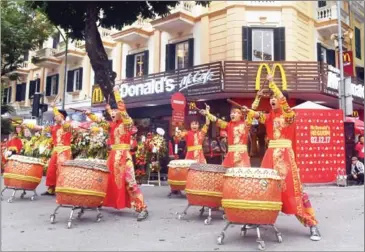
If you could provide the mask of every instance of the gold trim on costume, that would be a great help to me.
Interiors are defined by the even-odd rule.
[[[3,175],[4,179],[15,179],[23,181],[38,183],[40,183],[41,179],[36,177],[23,175],[10,173],[4,173]]]
[[[222,207],[225,208],[243,209],[246,210],[263,210],[276,211],[280,211],[282,207],[282,202],[261,201],[242,200],[230,199],[222,199]]]
[[[292,141],[287,139],[281,139],[277,140],[270,140],[269,143],[268,148],[291,148],[292,146]]]
[[[201,145],[197,145],[195,146],[188,146],[187,151],[193,151],[202,150],[202,146]]]
[[[81,195],[90,196],[105,197],[106,195],[106,193],[89,190],[77,189],[66,187],[56,187],[56,193],[58,192],[72,194]]]
[[[264,168],[251,168],[237,167],[235,168],[228,168],[224,176],[227,177],[236,177],[249,178],[264,179],[268,179],[281,180],[281,178],[278,174],[278,172],[272,169]]]
[[[186,185],[186,181],[182,181],[172,180],[168,180],[168,184],[171,185]]]
[[[206,191],[197,190],[185,189],[185,192],[188,194],[196,195],[207,196],[218,197],[222,197],[222,192],[218,192]]]
[[[247,150],[247,145],[242,144],[238,144],[236,145],[229,145],[228,148],[228,152],[247,152],[248,148]]]
[[[111,146],[112,148],[112,150],[130,150],[130,148],[131,148],[129,144],[115,144]]]

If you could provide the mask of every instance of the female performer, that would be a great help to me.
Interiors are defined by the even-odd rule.
[[[113,122],[107,122],[88,111],[85,112],[88,117],[93,121],[102,124],[104,128],[109,130],[109,136],[111,147],[108,158],[107,165],[110,171],[107,194],[103,206],[120,209],[133,206],[136,212],[138,212],[137,221],[142,221],[148,217],[148,213],[143,196],[136,182],[132,157],[130,153],[130,146],[133,122],[126,110],[125,105],[121,98],[117,87],[114,87],[114,93],[117,103],[118,109],[111,110],[110,104],[106,106],[106,110],[111,115]]]
[[[267,78],[271,91],[270,102],[272,110],[269,114],[264,114],[260,112],[255,112],[254,116],[260,123],[265,124],[267,135],[269,142],[268,148],[264,156],[261,167],[266,168],[274,168],[285,181],[283,185],[282,200],[283,204],[282,208],[282,212],[286,214],[295,214],[296,216],[304,226],[309,226],[311,235],[310,239],[318,242],[321,238],[317,225],[317,221],[314,212],[307,195],[303,191],[300,179],[299,172],[292,147],[292,140],[294,135],[295,123],[295,113],[290,107],[287,102],[286,92],[283,94],[273,81],[273,77],[269,75]],[[257,109],[264,90],[260,90],[252,106],[253,109]]]
[[[23,147],[22,137],[23,137],[21,125],[17,125],[15,129],[15,131],[12,135],[9,141],[7,142],[6,146],[5,159],[9,158],[11,155],[20,153]]]
[[[243,112],[239,107],[232,107],[230,115],[231,121],[229,122],[219,119],[209,113],[209,105],[206,110],[201,110],[200,113],[207,116],[208,119],[213,122],[216,122],[218,127],[227,131],[227,135],[228,151],[226,155],[222,165],[227,168],[238,167],[250,167],[250,159],[247,152],[247,143],[249,131],[252,124],[253,116],[252,112],[248,113],[245,120]]]
[[[203,126],[201,130],[199,130],[200,125],[199,121],[197,117],[193,117],[190,122],[190,130],[188,131],[184,130],[184,131],[177,130],[176,133],[176,137],[180,142],[181,138],[185,138],[185,139],[187,146],[187,152],[185,158],[186,159],[191,160],[195,160],[199,163],[205,164],[207,163],[205,158],[204,155],[202,146],[204,138],[207,133],[210,122],[211,121],[207,118],[206,117],[206,122]]]
[[[64,162],[72,159],[71,146],[72,128],[70,122],[66,122],[67,112],[64,110],[58,110],[53,102],[50,106],[53,107],[55,125],[48,127],[44,128],[41,126],[30,124],[23,124],[26,128],[37,130],[42,130],[49,131],[51,134],[53,142],[53,148],[47,171],[46,180],[46,185],[48,186],[48,190],[41,195],[55,195],[55,191],[57,176],[57,170],[59,165]]]

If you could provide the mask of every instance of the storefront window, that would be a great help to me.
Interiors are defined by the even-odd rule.
[[[181,69],[189,67],[188,66],[188,62],[189,46],[188,41],[187,41],[180,43],[176,44],[176,63],[177,69]]]
[[[142,54],[136,54],[135,57],[135,76],[138,77],[142,76],[143,74],[144,57],[144,53],[140,53]]]
[[[272,61],[274,58],[274,44],[273,46],[274,41],[274,37],[273,30],[271,29],[253,29],[252,32],[252,60],[255,61]]]

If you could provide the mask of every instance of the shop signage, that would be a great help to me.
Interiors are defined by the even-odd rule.
[[[345,51],[347,52],[343,52],[343,69],[345,74],[349,76],[354,76],[353,61],[353,52],[351,51]],[[340,65],[339,63],[338,61],[338,65]]]
[[[94,85],[92,89],[93,89],[92,91],[92,95],[91,104],[93,105],[100,104],[104,103],[105,99],[101,89],[99,85]]]
[[[171,96],[171,105],[173,110],[178,111],[184,111],[186,106],[186,99],[184,95],[182,93],[178,92]]]
[[[119,88],[121,96],[127,103],[132,102],[165,98],[170,98],[171,94],[178,92],[182,93],[186,96],[197,96],[215,93],[222,91],[222,79],[221,81],[222,65],[221,61],[207,64],[195,66],[192,68],[182,69],[178,69],[173,72],[166,72],[158,73],[126,80],[121,83],[115,83],[121,87]]]
[[[269,66],[267,63],[264,63],[260,65],[257,72],[255,83],[255,88],[256,90],[260,90],[261,75],[264,68],[265,70],[266,68],[267,74],[274,76],[275,76],[276,70],[279,69],[282,81],[282,90],[287,90],[287,80],[285,71],[282,65],[278,63],[275,63],[272,68],[271,70]]]
[[[340,71],[338,69],[331,66],[328,66],[328,73],[327,88],[332,89],[338,91],[340,79],[338,75]],[[352,96],[364,99],[364,86],[362,85],[357,85],[353,83],[351,83],[351,88],[350,93],[351,91]]]

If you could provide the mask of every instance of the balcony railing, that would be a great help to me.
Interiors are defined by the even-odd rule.
[[[28,61],[25,61],[20,64],[20,68],[25,68],[23,69],[28,68],[28,64],[29,66]]]
[[[46,58],[53,57],[55,54],[56,53],[56,49],[50,48],[45,48],[38,50],[36,53],[36,57],[41,58]]]
[[[75,41],[68,44],[68,50],[77,50],[81,49],[84,44],[84,42],[82,41]],[[61,52],[65,51],[66,47],[66,43],[63,41],[61,42],[60,43],[58,48],[58,52]]]
[[[329,6],[325,6],[317,9],[317,20],[321,22],[324,21],[326,21],[338,19],[339,16],[337,12],[337,7],[336,5],[333,5]],[[341,9],[341,20],[348,25],[349,25],[349,16],[345,11]]]
[[[246,4],[249,5],[253,5],[257,6],[257,5],[261,6],[265,6],[278,5],[280,4],[280,1],[247,1]]]
[[[99,32],[101,36],[101,38],[111,38],[112,31],[108,29],[100,27],[99,28]]]
[[[195,2],[187,1],[181,1],[180,3],[175,6],[176,7],[171,9],[171,13],[175,13],[181,11],[181,12],[185,12],[192,13],[193,11],[194,5],[195,7]]]

